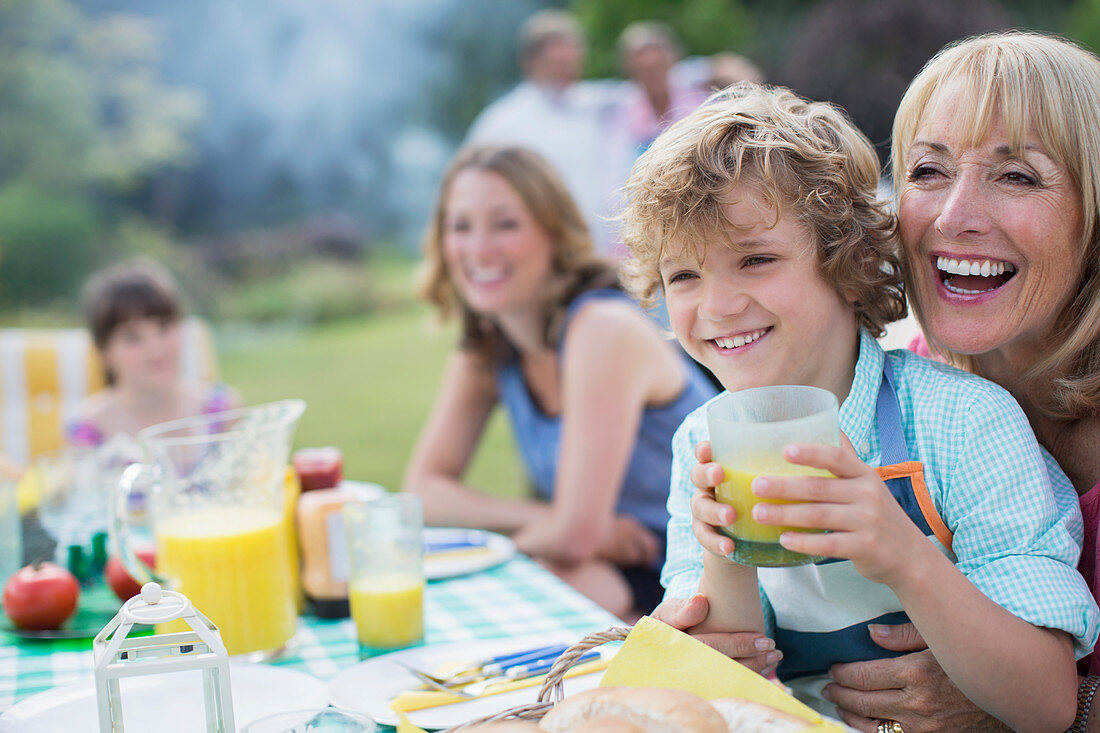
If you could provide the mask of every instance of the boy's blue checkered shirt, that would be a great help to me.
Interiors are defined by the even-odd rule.
[[[1090,651],[1097,640],[1100,618],[1097,606],[1076,566],[1082,543],[1082,520],[1075,490],[1053,459],[1039,446],[1021,408],[1007,392],[992,382],[902,350],[887,353],[864,331],[851,391],[840,407],[840,424],[861,459],[873,467],[881,465],[875,406],[886,357],[891,359],[907,442],[913,460],[922,460],[928,490],[942,519],[952,532],[956,565],[971,582],[995,602],[1033,625],[1064,630],[1074,637],[1078,659]],[[673,437],[673,465],[669,509],[667,559],[662,576],[667,598],[685,598],[695,593],[702,573],[703,550],[691,531],[690,499],[695,490],[689,479],[696,443],[707,438],[706,403],[688,416]],[[771,628],[771,614],[765,599],[765,610]]]

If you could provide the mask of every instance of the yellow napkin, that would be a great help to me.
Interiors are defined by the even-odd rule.
[[[806,720],[815,731],[845,730],[839,726],[824,720],[818,713],[785,692],[778,686],[721,653],[686,634],[650,617],[643,617],[635,625],[603,676],[599,686],[663,687],[689,691],[709,700],[721,697],[736,697],[765,704]]]
[[[424,730],[412,724],[408,719],[405,714],[398,712],[399,720],[397,727],[396,726],[397,733],[427,733]]]
[[[471,699],[459,695],[432,690],[411,690],[400,693],[390,704],[390,708],[396,712],[401,713],[427,708],[468,701]],[[545,675],[540,675],[523,679],[490,685],[481,697],[489,696],[537,685],[543,682]],[[608,659],[594,659],[594,660],[574,666],[565,673],[565,677],[573,677],[606,669],[609,663]]]

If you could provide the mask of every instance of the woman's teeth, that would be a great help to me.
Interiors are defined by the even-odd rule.
[[[502,267],[493,267],[489,268],[468,268],[468,275],[470,280],[475,283],[493,282],[502,278],[506,275],[506,268]]]
[[[936,260],[936,268],[940,272],[943,285],[950,292],[962,295],[975,295],[996,290],[1002,286],[1015,275],[1016,269],[1013,264],[1006,261],[955,259],[939,255]]]
[[[739,348],[758,339],[766,333],[766,329],[730,337],[722,337],[713,339],[720,348],[727,349]]]
[[[1015,266],[1008,262],[995,262],[987,259],[982,261],[974,260],[960,260],[939,256],[936,263],[937,269],[951,274],[989,277],[1003,274],[1015,272]]]

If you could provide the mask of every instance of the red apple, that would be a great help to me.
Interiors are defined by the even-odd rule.
[[[106,563],[104,573],[106,581],[119,600],[125,601],[140,593],[141,585],[134,580],[121,560],[116,556],[111,556]],[[155,555],[152,549],[141,549],[136,551],[137,557],[151,569],[155,567]]]
[[[2,599],[3,609],[16,627],[26,630],[46,630],[59,628],[76,610],[80,593],[79,583],[74,575],[66,569],[52,562],[41,562],[21,568],[8,579],[4,587]]]

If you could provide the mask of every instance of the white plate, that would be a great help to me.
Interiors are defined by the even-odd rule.
[[[396,726],[399,718],[389,707],[390,700],[400,692],[419,687],[419,682],[396,661],[400,661],[417,668],[430,670],[445,662],[480,659],[504,653],[558,643],[570,644],[578,640],[574,636],[557,634],[430,645],[391,653],[367,660],[345,670],[329,681],[330,703],[336,707],[366,714],[381,724]],[[411,723],[428,731],[454,726],[522,704],[535,702],[539,685],[460,702],[408,712],[407,716]],[[567,695],[595,687],[603,675],[603,671],[565,679],[565,691]]]
[[[192,733],[206,729],[201,674],[198,669],[180,672],[127,678],[120,681],[124,725],[127,730],[163,733]],[[324,683],[305,673],[275,666],[242,664],[231,666],[230,674],[235,721],[238,729],[255,720],[274,713],[325,706],[328,697]],[[98,732],[98,710],[94,682],[90,681],[51,689],[22,700],[0,716],[0,732],[72,733],[78,731]]]
[[[503,563],[516,554],[515,543],[508,537],[492,532],[474,529],[444,528],[430,527],[423,530],[423,539],[425,543],[469,543],[472,548],[424,555],[424,575],[430,580],[454,577],[487,569]]]

